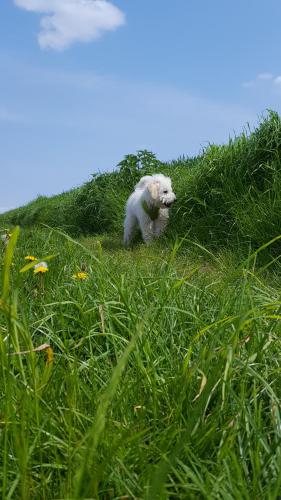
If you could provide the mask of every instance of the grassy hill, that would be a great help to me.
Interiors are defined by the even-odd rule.
[[[280,409],[281,389],[280,366],[281,330],[280,315],[281,265],[279,261],[281,124],[278,116],[272,112],[255,131],[237,138],[224,146],[209,146],[200,157],[161,164],[147,151],[127,156],[116,172],[97,176],[80,188],[52,198],[42,198],[0,217],[1,227],[20,225],[13,230],[7,247],[0,248],[0,492],[3,499],[95,499],[196,500],[279,499],[281,488],[281,414]],[[129,250],[123,248],[121,239],[124,201],[140,175],[158,170],[167,172],[173,179],[178,201],[171,211],[171,222],[167,235],[150,246],[138,244]],[[34,265],[44,260],[49,268],[45,273],[35,273]],[[28,265],[26,256],[33,256],[37,259]]]
[[[270,113],[253,132],[245,132],[240,136],[230,140],[228,144],[220,146],[209,145],[200,156],[192,159],[184,158],[168,163],[159,162],[152,153],[142,151],[134,155],[127,155],[119,165],[119,169],[111,173],[99,174],[79,188],[50,198],[40,197],[25,206],[0,216],[0,226],[4,227],[8,224],[30,227],[42,223],[54,227],[59,227],[76,236],[83,234],[98,234],[107,232],[121,234],[125,201],[139,178],[143,175],[159,171],[163,172],[171,176],[178,201],[171,212],[170,236],[186,236],[205,244],[219,247],[250,242],[254,245],[260,245],[281,233],[281,121],[277,113]]]

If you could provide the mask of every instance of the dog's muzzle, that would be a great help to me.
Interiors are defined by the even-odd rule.
[[[164,204],[165,207],[168,208],[176,201],[176,197],[173,201],[165,203]]]

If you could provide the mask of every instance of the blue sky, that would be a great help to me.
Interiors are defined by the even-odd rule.
[[[39,194],[55,194],[81,184],[90,178],[91,173],[113,169],[125,154],[144,148],[151,150],[162,160],[174,159],[182,155],[195,155],[210,142],[222,143],[249,123],[253,126],[268,107],[280,111],[281,95],[281,32],[280,28],[281,4],[279,0],[212,0],[0,0],[0,211],[15,207],[31,200]]]

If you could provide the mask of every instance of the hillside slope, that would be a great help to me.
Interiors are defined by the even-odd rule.
[[[93,176],[93,179],[76,189],[50,198],[40,197],[25,206],[0,215],[0,227],[17,224],[29,227],[43,223],[53,227],[59,227],[76,236],[80,234],[96,234],[106,232],[117,232],[121,235],[125,202],[134,185],[142,175],[160,171],[171,176],[178,201],[171,211],[170,236],[176,230],[176,235],[187,236],[207,245],[232,245],[236,242],[250,242],[254,245],[260,245],[281,233],[281,121],[278,113],[270,112],[253,132],[245,131],[242,135],[229,140],[229,144],[220,146],[210,145],[198,157],[191,159],[183,158],[167,163],[159,162],[152,153],[141,151],[134,155],[128,155],[120,163],[116,171]]]

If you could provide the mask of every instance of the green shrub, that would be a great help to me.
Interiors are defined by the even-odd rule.
[[[247,241],[259,245],[281,233],[280,207],[281,203],[280,178],[281,172],[280,163],[281,125],[280,118],[276,113],[270,112],[268,116],[253,133],[249,134],[245,132],[239,137],[229,141],[228,145],[218,146],[210,145],[197,160],[195,167],[189,173],[178,192],[178,200],[177,209],[173,212],[173,221],[178,233],[183,234],[190,233],[193,238],[198,238],[201,242],[216,245],[232,244],[234,240]]]
[[[94,175],[92,180],[84,184],[80,190],[76,199],[77,207],[77,225],[82,233],[98,233],[106,231],[120,231],[122,227],[124,215],[124,207],[127,199],[134,186],[142,176],[160,170],[161,164],[156,158],[154,154],[147,151],[139,151],[137,155],[129,154],[118,164],[119,170],[109,173],[98,175]]]

